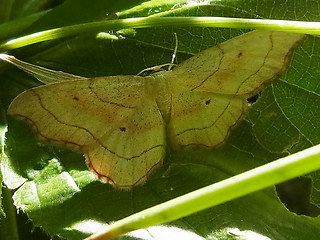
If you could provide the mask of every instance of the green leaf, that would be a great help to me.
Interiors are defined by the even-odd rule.
[[[4,125],[4,120],[2,116],[4,116],[2,109],[3,108],[0,108],[0,137],[1,137],[0,141],[1,145],[0,143],[1,150],[0,155],[0,170],[3,161],[5,157],[3,151],[4,141],[3,143],[4,135],[6,129]],[[0,207],[0,218],[5,216],[5,214],[2,208],[2,185],[3,179],[2,172],[0,172]],[[0,107],[3,107],[2,106],[1,101],[0,103]]]
[[[287,72],[262,92],[257,102],[253,104],[247,116],[233,132],[226,143],[218,149],[207,150],[197,149],[169,152],[162,168],[152,175],[146,184],[131,191],[119,191],[106,184],[101,183],[88,171],[81,154],[38,141],[26,124],[10,119],[5,148],[8,159],[2,162],[2,172],[6,186],[16,190],[14,196],[14,204],[26,213],[35,226],[39,226],[51,235],[57,235],[70,239],[79,239],[89,235],[109,223],[191,191],[243,172],[289,154],[319,143],[318,122],[320,112],[319,105],[319,37],[308,36],[294,55]],[[172,25],[153,28],[116,31],[109,31],[97,39],[98,32],[91,33],[85,32],[76,36],[41,43],[19,49],[14,49],[10,53],[26,61],[46,67],[84,76],[124,75],[137,73],[145,68],[170,62],[175,46],[174,32],[178,37],[177,61],[181,62],[198,52],[242,33],[242,29],[217,28],[176,26]],[[209,5],[178,3],[174,1],[150,1],[138,6],[138,1],[118,1],[98,0],[93,5],[91,0],[70,0],[43,14],[29,29],[29,33],[41,30],[115,17],[117,11],[120,18],[156,15],[163,16],[210,16],[281,19],[288,20],[319,21],[320,13],[317,0],[271,1],[214,1]],[[261,234],[271,239],[318,239],[320,231],[319,217],[315,217],[309,212],[303,212],[311,216],[300,216],[290,211],[282,204],[273,188],[269,188],[173,222],[148,229],[152,235],[160,238],[163,234],[186,233],[196,239],[195,235],[208,239],[235,239],[237,234],[243,235],[245,230]],[[1,101],[5,110],[16,95],[26,89],[41,84],[35,80],[6,64],[1,63],[0,94]],[[319,172],[309,174],[313,181],[311,201],[317,210],[319,202]],[[19,36],[27,31],[23,25],[14,37]],[[121,238],[134,239],[133,235]],[[297,194],[306,194],[296,189]],[[310,195],[305,200],[309,204]],[[30,10],[30,14],[38,11]]]

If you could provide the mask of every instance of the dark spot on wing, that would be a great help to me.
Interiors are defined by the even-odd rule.
[[[247,98],[247,102],[250,104],[251,104],[255,103],[258,99],[260,95],[260,93],[257,94],[251,97]]]
[[[120,131],[125,132],[126,130],[126,128],[124,127],[120,127]]]
[[[209,99],[205,101],[205,104],[208,105],[211,103],[211,99]]]
[[[73,100],[78,101],[80,99],[78,97],[74,96],[73,95]]]

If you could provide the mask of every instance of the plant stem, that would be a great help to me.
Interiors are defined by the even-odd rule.
[[[255,19],[234,18],[216,17],[154,17],[150,17],[132,18],[102,21],[68,26],[44,31],[28,35],[8,41],[0,46],[0,52],[18,48],[49,40],[67,37],[88,32],[115,30],[126,28],[148,28],[153,27],[176,26],[208,27],[232,28],[251,29],[257,29],[277,31],[285,31],[298,33],[320,35],[320,22],[289,21],[285,20]]]
[[[11,21],[0,24],[0,39],[7,39],[12,36],[16,36],[17,34],[22,32],[36,21],[49,12],[51,10],[48,10],[44,11],[27,16],[28,17],[21,18]]]
[[[320,169],[320,144],[311,148],[272,162],[246,172],[211,185],[158,205],[147,209],[111,224],[104,232],[94,234],[85,240],[104,240],[113,238],[131,231],[175,220],[214,206],[274,185],[292,178],[300,176],[316,170]]]

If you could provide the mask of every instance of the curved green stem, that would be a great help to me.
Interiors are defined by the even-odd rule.
[[[286,157],[264,165],[254,169],[219,182],[187,194],[137,213],[112,224],[103,232],[95,234],[85,240],[104,240],[113,238],[131,231],[175,220],[214,206],[263,189],[285,181],[308,173],[320,169],[320,144],[308,149]]]
[[[38,20],[43,16],[49,12],[51,10],[47,10],[45,11],[39,12],[28,16],[23,18],[21,18],[11,21],[0,24],[0,39],[7,39],[11,36],[17,35],[19,33],[23,31],[33,24],[34,22]]]
[[[320,22],[312,22],[294,21],[280,20],[258,19],[230,18],[220,17],[144,17],[140,18],[134,18],[111,20],[74,25],[39,32],[22,37],[11,40],[1,45],[0,46],[0,52],[18,48],[41,42],[75,35],[87,32],[105,31],[112,30],[117,30],[125,28],[148,28],[152,27],[175,26],[209,27],[233,28],[252,29],[258,29],[278,31],[284,31],[308,34],[319,35],[320,33]]]

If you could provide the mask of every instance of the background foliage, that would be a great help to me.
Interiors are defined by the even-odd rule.
[[[6,116],[6,109],[15,96],[26,89],[40,85],[36,80],[6,64],[0,62],[0,128],[9,125],[4,148],[6,155],[1,155],[1,168],[4,184],[2,195],[3,208],[7,218],[1,218],[1,239],[44,239],[47,235],[75,239],[83,238],[108,223],[201,187],[221,180],[289,154],[320,143],[320,128],[318,122],[320,115],[320,88],[319,84],[320,46],[318,37],[308,36],[294,55],[287,72],[264,90],[251,108],[247,116],[233,132],[226,143],[220,148],[211,150],[197,149],[176,152],[169,150],[162,168],[152,175],[146,184],[131,191],[119,191],[106,184],[99,183],[87,169],[82,155],[60,147],[39,143],[25,124]],[[128,29],[99,35],[87,33],[12,50],[10,54],[26,61],[50,68],[89,77],[113,75],[133,75],[148,67],[170,62],[175,45],[174,32],[178,37],[178,52],[177,61],[181,62],[200,51],[244,32],[240,30],[170,26],[136,30]],[[0,40],[4,42],[13,38],[42,30],[74,24],[118,18],[156,15],[167,16],[214,16],[314,21],[320,21],[320,3],[316,0],[282,0],[276,1],[260,0],[188,1],[128,1],[90,0],[72,0],[66,1],[0,0]],[[186,234],[192,238],[221,239],[236,239],[230,228],[252,231],[273,239],[318,239],[320,231],[319,210],[319,171],[305,178],[300,178],[278,186],[278,194],[273,187],[201,212],[158,228],[150,228],[149,233],[157,239],[166,234]],[[26,215],[16,215],[13,205]],[[45,232],[36,230],[32,233],[33,226],[40,226]],[[280,196],[290,210],[279,200]],[[150,236],[138,239],[154,239]],[[120,239],[133,238],[127,236]]]

